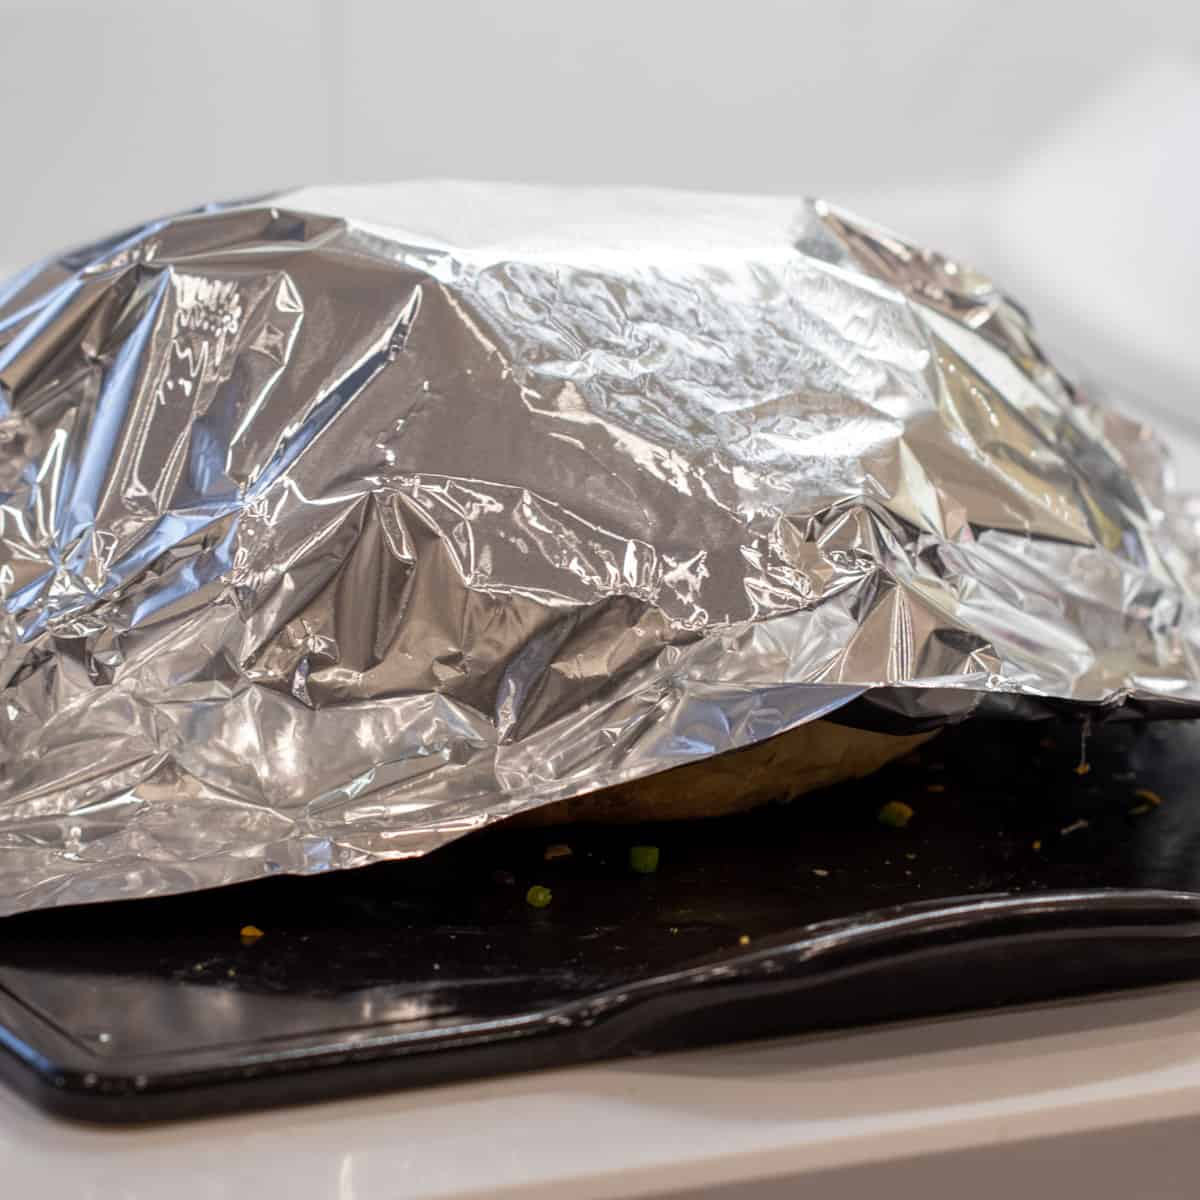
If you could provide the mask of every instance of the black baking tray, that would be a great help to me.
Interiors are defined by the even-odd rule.
[[[1080,769],[1085,726],[1065,719],[1036,722],[970,721],[869,780],[742,816],[679,825],[483,833],[419,860],[306,879],[277,879],[174,898],[66,909],[11,918],[0,923],[0,1074],[26,1096],[58,1114],[93,1121],[148,1121],[316,1099],[747,1038],[1047,999],[1200,975],[1200,723],[1111,722],[1092,729]],[[659,846],[660,867],[650,876],[631,871],[628,851],[634,843]],[[914,810],[904,829],[882,824],[876,814],[890,800]],[[552,889],[549,907],[532,909],[524,898],[533,883]],[[265,934],[247,945],[239,932],[251,923]],[[553,842],[570,846],[570,856],[544,858]]]

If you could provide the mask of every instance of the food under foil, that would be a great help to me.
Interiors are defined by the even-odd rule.
[[[849,705],[901,728],[928,728],[985,709],[1026,717],[1064,706],[1152,714],[1200,712],[1197,615],[1189,521],[1153,435],[1071,383],[1045,357],[1022,310],[976,272],[818,201],[410,182],[388,187],[304,191],[167,218],[29,270],[0,291],[0,911],[186,891],[280,872],[309,873],[417,854],[520,811],[744,746]]]

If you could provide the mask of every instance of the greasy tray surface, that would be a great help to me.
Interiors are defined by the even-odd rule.
[[[63,910],[7,919],[0,954],[0,1065],[11,1082],[54,1110],[92,1119],[141,1120],[304,1099],[787,1031],[1042,998],[1193,974],[1200,923],[1198,724],[1117,723],[1096,730],[1088,742],[1089,773],[1079,775],[1080,725],[977,722],[946,733],[919,756],[862,784],[735,819],[652,828],[484,834],[422,860],[309,879],[281,879],[177,898]],[[627,849],[637,841],[661,846],[661,866],[652,877],[630,872]],[[895,798],[916,810],[907,829],[883,827],[874,817],[881,804]],[[550,907],[534,911],[523,900],[533,882],[554,890]],[[556,840],[571,845],[572,855],[543,862],[544,848]],[[244,946],[238,931],[252,922],[266,933]]]

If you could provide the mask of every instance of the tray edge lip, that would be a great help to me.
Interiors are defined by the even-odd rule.
[[[246,1053],[250,1043],[229,1046],[223,1065],[192,1068],[183,1067],[149,1078],[159,1056],[127,1054],[119,1071],[8,989],[0,985],[0,1071],[16,1089],[54,1113],[92,1121],[119,1121],[130,1103],[224,1083],[244,1083],[300,1072],[322,1073],[342,1065],[379,1063],[515,1040],[558,1037],[629,1014],[667,992],[705,995],[711,990],[765,983],[799,988],[831,974],[830,958],[860,952],[857,965],[869,968],[913,954],[932,938],[952,933],[947,949],[986,942],[1006,922],[1031,923],[1031,928],[1002,935],[1015,941],[1122,932],[1177,939],[1200,938],[1200,893],[1166,889],[1098,888],[1029,893],[998,893],[912,902],[801,927],[793,934],[645,978],[537,1010],[421,1035],[381,1032],[351,1047],[339,1046],[316,1030],[311,1045],[267,1057]],[[12,1024],[42,1035],[41,1040],[14,1032]],[[208,1046],[194,1055],[216,1053]],[[24,1018],[12,1023],[14,1011]]]

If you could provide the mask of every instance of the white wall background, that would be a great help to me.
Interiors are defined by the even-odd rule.
[[[13,268],[61,245],[195,202],[307,182],[445,175],[820,193],[842,200],[905,232],[978,262],[1030,306],[1044,331],[1104,374],[1141,393],[1162,419],[1190,420],[1200,368],[1200,3],[1188,0],[742,0],[735,4],[705,0],[419,0],[0,0],[0,263]]]

